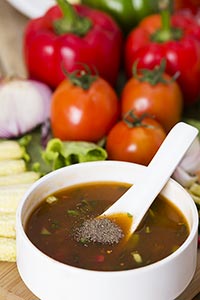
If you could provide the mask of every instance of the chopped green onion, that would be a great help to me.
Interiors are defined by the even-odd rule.
[[[133,218],[133,215],[132,214],[128,212],[127,215],[128,217]]]
[[[43,227],[40,233],[43,235],[51,235],[51,232],[49,230],[44,227]]]
[[[132,253],[131,251],[131,254],[133,258],[136,262],[137,263],[142,263],[143,261],[141,256],[137,251],[133,251]]]
[[[48,196],[46,200],[47,203],[51,204],[58,200],[58,198],[52,195],[53,196]]]
[[[89,243],[88,242],[88,240],[84,238],[81,238],[79,242],[83,244]]]
[[[59,223],[55,221],[53,223],[52,221],[51,227],[52,229],[56,229],[59,228]]]
[[[132,235],[130,239],[131,239],[131,244],[135,246],[134,247],[138,244],[139,240],[139,234],[136,233],[132,234]]]
[[[68,210],[67,213],[72,216],[78,216],[79,214],[80,213],[76,210]]]
[[[85,199],[81,200],[81,203],[86,205],[89,206],[90,206],[89,202]]]
[[[151,231],[149,226],[146,226],[145,231],[146,233],[150,233]]]

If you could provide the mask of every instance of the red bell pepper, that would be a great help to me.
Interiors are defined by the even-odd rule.
[[[184,98],[184,104],[189,105],[196,102],[200,94],[200,26],[195,19],[188,15],[175,14],[170,17],[168,10],[164,9],[161,13],[161,15],[153,15],[146,18],[134,29],[131,32],[127,38],[125,48],[125,62],[127,75],[132,77],[132,68],[135,61],[138,61],[138,68],[142,68],[153,69],[156,65],[160,65],[162,59],[166,58],[166,72],[172,76],[178,71],[180,74],[177,80],[182,90]]]
[[[174,9],[177,10],[188,9],[192,11],[194,13],[198,12],[197,11],[200,7],[200,0],[174,0]]]
[[[176,13],[187,16],[188,17],[193,19],[193,21],[195,20],[200,27],[200,0],[193,0],[189,1],[183,0],[179,0],[181,1],[175,1],[174,4],[174,8],[173,8]]]
[[[92,69],[97,70],[98,74],[114,86],[118,76],[121,57],[122,35],[121,31],[113,19],[105,13],[95,10],[83,5],[71,5],[65,0],[58,0],[58,5],[54,6],[48,10],[44,16],[31,20],[26,27],[24,41],[24,46],[25,60],[30,77],[40,80],[55,88],[65,77],[63,69],[69,72],[82,68],[80,64],[85,64]]]

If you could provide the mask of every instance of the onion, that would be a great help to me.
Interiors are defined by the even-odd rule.
[[[197,137],[185,155],[176,169],[173,175],[173,178],[177,181],[183,186],[189,188],[192,184],[198,180],[197,172],[198,173],[200,169],[200,142],[198,138]]]
[[[44,122],[49,119],[50,111],[50,105],[52,92],[50,88],[45,84],[37,81],[31,80],[13,79],[8,80],[1,80],[0,85],[0,138],[11,138],[18,137],[28,132]]]
[[[196,173],[196,171],[200,170],[200,143],[198,138],[196,138],[189,149],[188,150],[186,154],[181,162],[181,167],[186,171],[192,174]]]
[[[198,177],[194,175],[191,175],[185,171],[182,167],[178,166],[175,171],[173,175],[173,178],[183,186],[183,187],[188,188],[194,183],[197,181]]]

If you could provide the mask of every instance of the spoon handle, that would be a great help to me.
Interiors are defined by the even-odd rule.
[[[133,219],[131,231],[132,232],[137,228],[143,217],[149,208],[156,197],[160,192],[167,182],[188,149],[194,140],[198,133],[198,130],[192,126],[182,122],[175,125],[171,130],[161,145],[155,156],[153,158],[148,166],[141,175],[135,181],[133,186],[117,201],[109,208],[105,211],[103,215],[107,215],[117,213],[128,213],[132,215]]]

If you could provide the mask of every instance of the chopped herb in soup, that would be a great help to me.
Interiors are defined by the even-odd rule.
[[[184,216],[173,204],[162,196],[157,197],[147,213],[142,223],[136,232],[126,242],[126,238],[132,221],[132,216],[121,214],[112,217],[112,221],[123,231],[113,233],[115,239],[115,234],[122,234],[119,242],[105,243],[91,241],[86,238],[77,237],[83,224],[99,215],[117,200],[130,186],[128,184],[108,182],[98,182],[96,183],[88,183],[70,187],[49,196],[33,211],[26,225],[26,232],[29,238],[40,250],[56,260],[69,265],[92,270],[109,271],[113,271],[133,269],[151,264],[164,258],[174,252],[186,239],[189,234],[189,228]],[[110,225],[104,221],[105,227]]]

